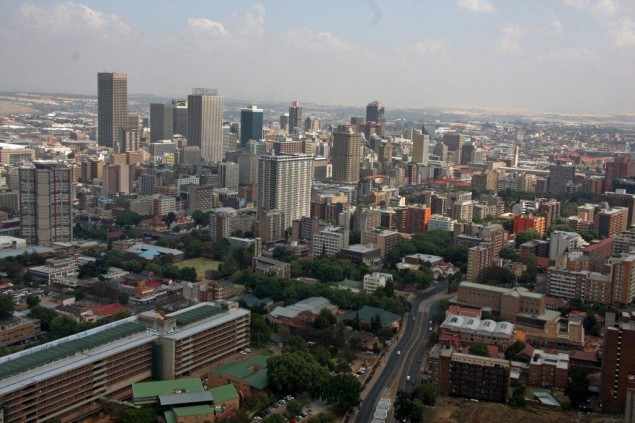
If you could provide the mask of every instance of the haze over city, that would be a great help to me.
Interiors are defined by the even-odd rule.
[[[378,97],[393,108],[450,107],[510,108],[549,112],[609,114],[635,112],[635,88],[631,80],[635,72],[635,4],[625,0],[575,0],[516,2],[481,0],[389,2],[372,0],[344,2],[165,2],[88,1],[76,2],[45,1],[31,2],[3,1],[0,19],[0,90],[96,94],[96,71],[123,71],[129,73],[130,92],[182,97],[194,86],[216,87],[226,97],[249,101],[288,101],[292,99],[325,104],[359,105]]]

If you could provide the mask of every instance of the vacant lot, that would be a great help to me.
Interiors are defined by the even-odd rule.
[[[510,422],[569,423],[569,422],[602,423],[617,422],[622,420],[597,414],[581,415],[576,412],[565,412],[540,408],[527,407],[523,409],[516,409],[503,404],[482,402],[476,403],[462,399],[444,397],[439,396],[435,407],[426,409],[425,421],[432,423],[488,423],[509,421]]]
[[[191,259],[182,261],[174,264],[179,268],[189,267],[193,267],[196,269],[197,275],[198,280],[202,280],[205,276],[205,272],[208,270],[217,270],[219,265],[222,262],[204,258],[195,258]]]

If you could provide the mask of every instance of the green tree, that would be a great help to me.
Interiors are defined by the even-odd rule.
[[[340,410],[346,410],[352,407],[359,406],[360,402],[361,385],[358,380],[350,374],[337,374],[331,377],[327,384],[323,387],[322,398],[329,404],[333,405]]]
[[[514,361],[518,359],[516,357],[518,353],[519,353],[526,347],[525,343],[519,340],[518,340],[513,343],[513,344],[509,346],[505,352],[505,359],[510,360]]]
[[[585,318],[583,320],[583,325],[585,329],[585,330],[590,332],[593,327],[593,326],[597,324],[597,320],[593,311],[587,311]]]
[[[516,235],[515,244],[516,242],[516,247],[518,247],[522,244],[529,241],[537,239],[541,239],[542,237],[539,232],[535,229],[531,228],[521,232]]]
[[[565,388],[565,395],[569,397],[571,404],[574,408],[578,408],[586,403],[591,394],[589,390],[590,383],[586,374],[581,370],[577,368],[572,368],[569,372],[568,382]]]
[[[135,226],[143,220],[143,217],[138,214],[139,213],[128,211],[130,212],[124,212],[121,216],[116,219],[116,224],[119,226]]]
[[[411,412],[408,420],[412,423],[423,423],[424,403],[418,399],[414,399],[411,401],[412,405]]]
[[[321,366],[312,355],[304,351],[296,351],[281,354],[283,355],[270,357],[267,361],[268,367],[267,375],[269,380],[274,388],[279,391],[305,391],[315,398],[320,397],[323,389],[327,382],[329,375],[327,369]]]
[[[42,330],[47,332],[50,330],[51,324],[54,319],[59,316],[55,311],[46,308],[38,305],[30,309],[28,316],[40,320]]]
[[[251,339],[253,344],[257,346],[268,345],[271,341],[271,330],[265,318],[261,315],[256,313],[252,313],[251,316],[250,325]]]
[[[402,390],[398,390],[396,396],[394,405],[395,409],[395,416],[398,421],[401,421],[410,417],[413,409],[413,405],[410,396],[407,392]]]
[[[54,318],[50,325],[49,338],[52,339],[57,339],[72,335],[78,332],[78,325],[76,321],[68,317],[64,316],[61,316]]]
[[[469,348],[469,354],[474,355],[485,357],[489,357],[489,355],[488,350],[486,345],[482,343],[476,343]]]
[[[127,305],[129,302],[129,297],[124,292],[120,292],[118,295],[118,302],[122,305]]]
[[[513,261],[517,260],[517,259],[519,255],[513,248],[506,247],[500,250],[499,256],[504,259],[508,259]]]
[[[14,310],[14,304],[12,296],[11,296],[7,294],[0,294],[0,318],[5,317],[11,316]]]
[[[411,396],[422,401],[426,405],[430,406],[434,406],[436,402],[437,394],[437,388],[435,384],[425,382],[420,384],[412,391]]]
[[[198,280],[197,276],[197,272],[195,268],[193,267],[185,267],[181,269],[180,270],[180,279],[187,281],[196,281]]]
[[[123,419],[123,423],[155,423],[157,420],[157,412],[155,409],[147,408],[142,408],[138,409],[129,409],[125,411]]]
[[[331,327],[337,323],[336,319],[332,312],[327,309],[322,309],[319,314],[316,318],[313,325],[316,329],[323,329]]]
[[[303,405],[300,401],[296,400],[291,400],[287,402],[286,409],[287,413],[292,416],[298,415],[302,410],[303,409]]]
[[[198,240],[192,240],[186,244],[184,253],[186,258],[194,258],[202,256],[203,251],[204,249],[204,245],[202,241]]]
[[[194,210],[191,215],[196,225],[205,226],[209,225],[210,220],[209,216],[211,215],[208,213],[206,213],[199,210]]]
[[[526,386],[524,385],[520,384],[515,387],[513,391],[512,396],[509,401],[509,404],[514,407],[522,408],[526,406],[526,398],[525,400]]]
[[[36,306],[39,305],[40,301],[40,298],[36,295],[30,295],[26,297],[26,303],[28,308],[31,309]]]
[[[173,212],[169,212],[164,218],[163,220],[169,230],[171,224],[176,221],[176,214]]]
[[[284,417],[280,414],[271,414],[263,419],[262,422],[265,423],[285,423],[285,421]]]

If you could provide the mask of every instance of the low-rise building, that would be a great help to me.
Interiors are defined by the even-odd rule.
[[[0,346],[8,346],[25,343],[35,340],[44,335],[41,329],[40,321],[41,320],[23,317],[12,316],[1,320],[0,321]]]
[[[248,359],[237,362],[233,362],[221,365],[208,373],[208,386],[211,388],[223,386],[230,383],[240,394],[246,398],[252,398],[259,393],[266,389],[269,385],[269,381],[267,375],[267,357],[262,355],[257,355]]]
[[[532,386],[562,389],[566,387],[568,379],[569,357],[568,353],[560,353],[552,354],[536,348],[529,363],[528,384]]]
[[[363,281],[363,288],[364,292],[369,293],[373,293],[377,288],[381,287],[385,287],[387,282],[392,282],[393,278],[392,274],[386,273],[374,272],[371,274],[365,274]]]

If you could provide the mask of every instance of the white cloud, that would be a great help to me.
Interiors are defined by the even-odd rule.
[[[630,47],[635,46],[635,21],[629,17],[623,17],[617,21],[613,29],[613,33],[616,45],[620,47]]]
[[[316,32],[306,27],[301,27],[287,32],[284,37],[286,41],[290,44],[310,50],[315,51],[323,50],[326,51],[346,51],[351,50],[353,46],[338,38],[329,32]]]
[[[495,9],[490,0],[458,0],[457,5],[461,8],[465,9],[473,13],[491,13],[495,11]]]
[[[428,39],[423,40],[415,42],[412,46],[412,50],[416,53],[421,54],[425,54],[438,52],[444,48],[444,43],[436,40]]]
[[[520,45],[518,40],[523,34],[523,32],[519,25],[508,23],[503,27],[501,36],[499,38],[496,43],[496,46],[499,51],[506,54],[520,54]]]
[[[554,18],[545,29],[545,33],[552,35],[562,35],[564,32],[564,27],[562,23],[559,19],[555,18]]]
[[[105,38],[121,38],[131,36],[134,31],[134,27],[124,21],[118,16],[114,14],[108,14],[92,9],[85,5],[70,2],[66,2],[55,5],[48,10],[29,3],[22,4],[18,11],[18,19],[21,25],[31,30],[53,34],[85,38],[88,35],[98,35]]]
[[[244,25],[241,31],[244,35],[254,35],[261,36],[264,32],[265,14],[266,12],[265,7],[259,4],[254,4],[256,5],[252,5],[249,11],[245,16]]]
[[[569,6],[581,9],[586,9],[590,6],[590,1],[588,0],[563,0],[564,4]]]
[[[229,33],[222,23],[218,22],[205,18],[201,18],[195,19],[191,18],[187,20],[186,27],[186,31],[192,33],[215,38],[220,37],[226,37]]]
[[[598,58],[597,54],[590,50],[586,48],[582,47],[574,47],[569,49],[559,50],[552,50],[547,54],[547,58],[554,60],[593,60]]]

